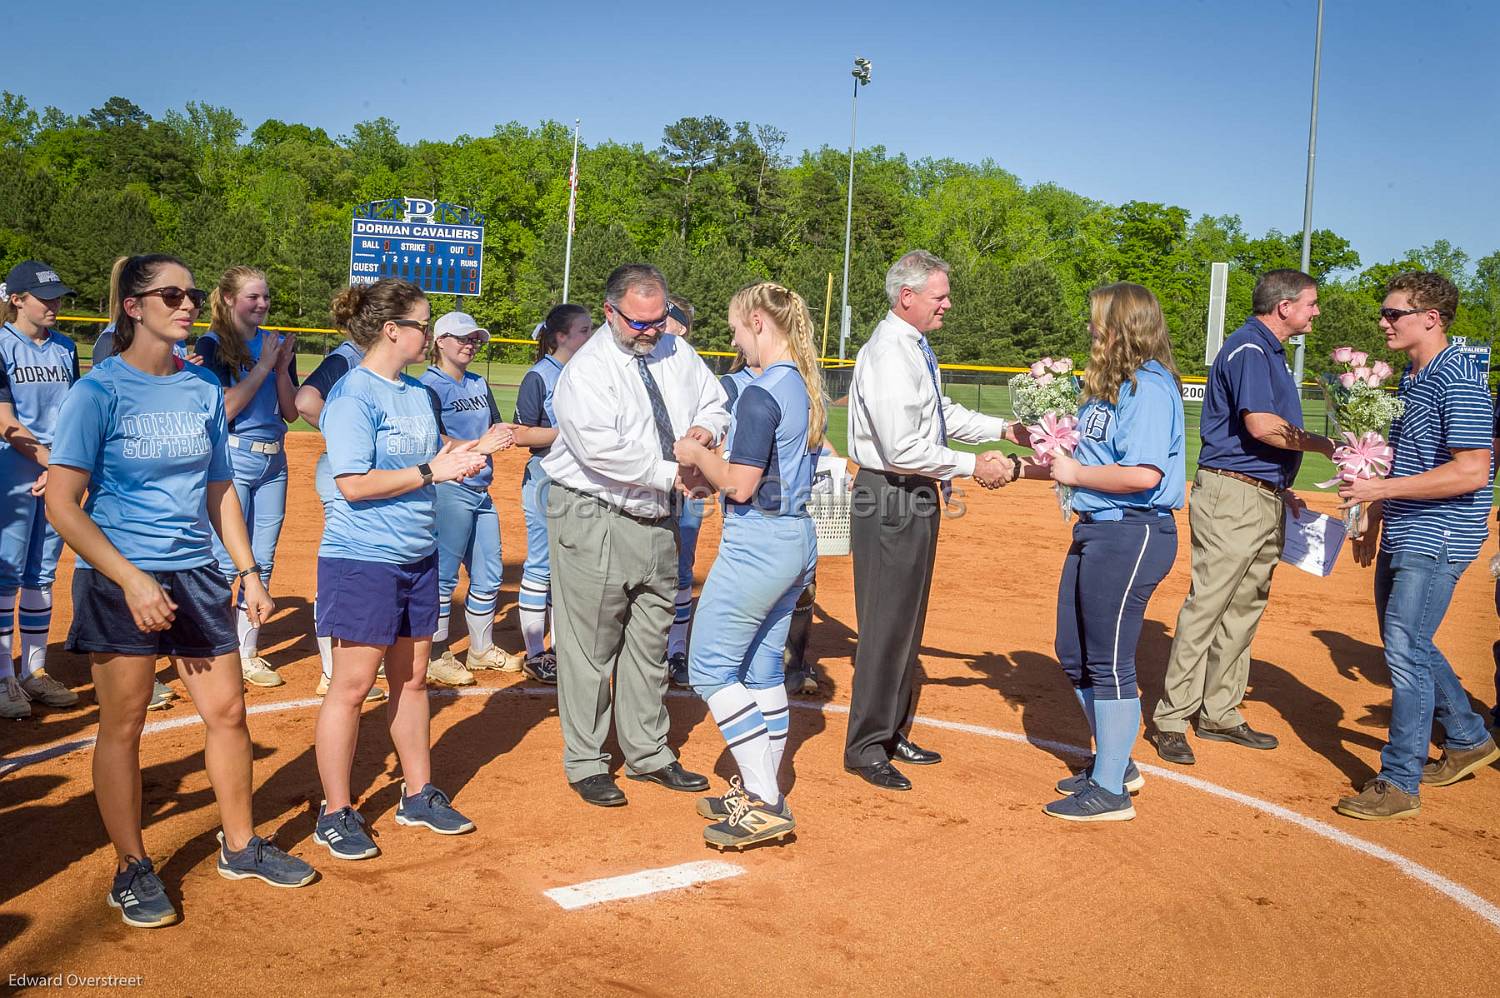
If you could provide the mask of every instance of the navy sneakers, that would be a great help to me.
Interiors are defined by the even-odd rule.
[[[1093,773],[1093,758],[1091,757],[1087,766],[1081,772],[1059,781],[1056,785],[1057,792],[1064,794],[1075,794],[1085,789]],[[1124,775],[1124,790],[1131,795],[1137,793],[1144,787],[1145,781],[1133,760],[1129,760]]]
[[[1082,790],[1072,795],[1046,805],[1043,809],[1047,815],[1065,820],[1081,822],[1132,820],[1136,815],[1129,792],[1114,795],[1089,778]]]
[[[221,831],[218,836],[221,847],[217,862],[218,873],[224,878],[234,880],[254,878],[276,887],[297,888],[311,883],[317,873],[310,864],[283,851],[266,839],[258,835],[252,836],[245,848],[238,851],[229,851]]]
[[[321,804],[313,838],[316,842],[327,847],[334,858],[345,860],[362,860],[377,856],[380,851],[365,828],[365,822],[361,815],[351,807],[345,807],[331,814],[326,814],[326,801]]]
[[[441,834],[452,835],[462,834],[474,830],[474,824],[454,808],[446,794],[431,784],[427,784],[417,793],[408,797],[404,781],[401,786],[402,797],[397,810],[395,819],[398,824],[425,827]]]
[[[110,906],[119,910],[125,923],[133,927],[154,928],[170,925],[178,921],[179,915],[167,897],[161,880],[155,873],[150,859],[131,859],[125,870],[117,872],[106,900]]]

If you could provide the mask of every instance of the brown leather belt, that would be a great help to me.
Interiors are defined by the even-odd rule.
[[[1278,487],[1260,479],[1234,471],[1204,466],[1200,466],[1199,470],[1211,473],[1250,485],[1273,495],[1279,496],[1282,490]]]

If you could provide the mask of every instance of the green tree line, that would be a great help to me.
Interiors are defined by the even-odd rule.
[[[0,268],[32,256],[52,263],[79,293],[75,308],[103,313],[110,263],[120,253],[167,251],[183,256],[206,287],[230,264],[251,263],[268,272],[275,323],[325,326],[330,296],[347,281],[351,212],[356,204],[405,194],[466,205],[488,216],[482,297],[434,302],[437,308],[463,307],[498,335],[524,336],[561,296],[572,132],[560,123],[498,125],[489,136],[405,143],[389,118],[359,122],[347,136],[273,118],[250,130],[230,109],[192,102],[156,120],[123,96],[76,118],[7,92],[0,96]],[[935,346],[944,362],[1015,365],[1047,353],[1086,356],[1086,291],[1111,280],[1136,280],[1160,296],[1184,373],[1201,373],[1210,262],[1230,264],[1227,322],[1231,330],[1248,312],[1254,279],[1269,268],[1298,266],[1301,234],[1246,233],[1238,216],[1193,216],[1181,207],[1141,200],[1111,205],[1045,182],[1028,186],[996,163],[909,158],[877,147],[857,151],[851,269],[852,353],[884,313],[883,272],[902,250],[924,246],[954,265],[954,308]],[[582,147],[571,297],[598,310],[604,277],[616,263],[653,261],[699,310],[699,345],[723,349],[730,341],[723,308],[737,286],[769,276],[801,291],[822,328],[827,275],[841,271],[848,154],[827,146],[793,156],[778,128],[703,116],[667,124],[658,147],[608,142]],[[1344,237],[1322,228],[1312,235],[1311,271],[1320,281],[1323,313],[1309,338],[1309,370],[1318,370],[1332,345],[1346,343],[1386,357],[1375,316],[1388,276],[1411,267],[1440,271],[1459,284],[1465,299],[1451,332],[1488,342],[1500,324],[1500,250],[1475,260],[1443,240],[1367,266]],[[835,288],[828,349],[836,351],[838,292]]]

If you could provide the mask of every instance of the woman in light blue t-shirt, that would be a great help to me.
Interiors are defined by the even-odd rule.
[[[221,536],[245,591],[248,611],[259,624],[275,611],[255,565],[240,506],[231,482],[222,391],[207,373],[174,357],[173,346],[190,328],[204,300],[185,265],[171,256],[130,257],[120,272],[121,301],[115,329],[118,351],[74,385],[58,414],[46,492],[48,518],[78,557],[72,588],[74,615],[67,648],[89,654],[100,713],[93,767],[96,800],[119,861],[108,901],[132,927],[158,927],[178,920],[142,843],[139,741],[159,655],[171,656],[206,727],[205,763],[223,823],[217,869],[228,879],[257,878],[281,887],[301,887],[316,876],[310,866],[255,835],[251,816],[252,756],[228,585],[215,564],[209,529]]]
[[[335,488],[325,507],[325,527],[318,558],[318,635],[333,638],[333,678],[316,720],[316,755],[325,798],[313,836],[338,859],[362,860],[380,853],[353,804],[349,782],[361,708],[383,658],[389,683],[388,726],[404,777],[396,822],[426,827],[441,834],[460,834],[474,827],[431,782],[429,723],[426,677],[432,638],[438,623],[438,573],[435,484],[473,476],[487,465],[474,443],[442,443],[440,417],[431,392],[401,369],[423,358],[431,341],[430,307],[421,289],[406,281],[384,278],[374,284],[347,288],[333,300],[333,320],[363,352],[362,362],[331,388],[320,416]]]

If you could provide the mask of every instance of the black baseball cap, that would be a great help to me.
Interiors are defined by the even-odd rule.
[[[54,300],[65,295],[75,294],[73,290],[62,283],[58,275],[50,266],[35,260],[28,260],[20,263],[11,269],[7,276],[4,287],[8,295],[25,292],[43,300]]]

